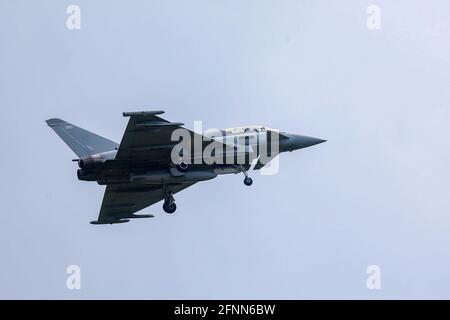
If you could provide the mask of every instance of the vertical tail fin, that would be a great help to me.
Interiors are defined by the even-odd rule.
[[[115,150],[119,145],[112,141],[78,127],[63,120],[54,118],[45,121],[72,150],[76,155],[80,158],[107,151]]]

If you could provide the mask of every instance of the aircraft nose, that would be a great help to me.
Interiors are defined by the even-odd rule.
[[[290,144],[291,150],[295,150],[304,148],[319,144],[325,142],[326,140],[321,139],[313,137],[291,134],[293,135],[289,135]]]

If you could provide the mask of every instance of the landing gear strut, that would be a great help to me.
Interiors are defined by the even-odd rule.
[[[171,214],[175,212],[176,211],[176,207],[175,200],[173,196],[172,192],[168,191],[165,195],[163,207],[163,209],[166,213]]]

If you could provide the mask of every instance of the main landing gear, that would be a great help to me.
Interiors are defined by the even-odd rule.
[[[164,200],[163,209],[166,213],[171,214],[175,212],[176,211],[176,207],[175,200],[172,193],[170,191],[166,193]]]

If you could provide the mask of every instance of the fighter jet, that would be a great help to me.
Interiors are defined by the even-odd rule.
[[[239,173],[244,174],[244,184],[249,187],[253,182],[249,175],[249,170],[259,170],[272,162],[282,152],[292,151],[316,145],[326,140],[283,132],[262,126],[249,126],[224,129],[209,129],[200,134],[185,128],[183,123],[168,121],[159,116],[165,111],[144,111],[140,112],[124,112],[122,116],[130,118],[120,144],[100,136],[60,119],[54,118],[45,121],[79,158],[74,159],[78,164],[77,176],[79,180],[96,182],[106,187],[98,219],[90,223],[97,225],[124,223],[136,218],[149,218],[154,216],[135,213],[162,200],[164,211],[170,214],[176,211],[174,195],[198,182],[210,180],[222,174]]]

